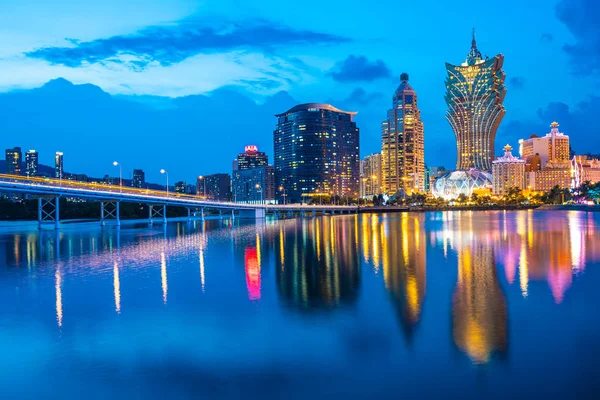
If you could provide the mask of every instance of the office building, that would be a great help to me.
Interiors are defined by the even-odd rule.
[[[505,74],[502,69],[504,56],[500,54],[491,58],[483,58],[476,45],[475,34],[473,30],[472,45],[465,62],[458,66],[446,63],[447,77],[445,82],[446,90],[445,100],[448,106],[446,117],[456,135],[457,153],[457,160],[456,169],[465,171],[473,168],[483,171],[491,171],[491,161],[494,154],[494,143],[497,130],[505,114],[503,103],[506,91],[504,84]]]
[[[5,150],[5,170],[7,174],[20,175],[22,174],[22,151],[20,147],[13,147],[15,148]]]
[[[525,161],[512,155],[512,147],[507,144],[504,148],[506,154],[492,161],[492,170],[493,194],[501,196],[507,194],[510,188],[514,187],[523,190],[525,183]]]
[[[145,185],[145,174],[143,170],[139,169],[133,169],[132,187],[139,188],[143,188]]]
[[[271,204],[275,203],[275,187],[274,166],[267,165],[262,167],[250,169],[240,169],[233,171],[232,188],[232,197],[234,202],[253,204]]]
[[[284,189],[277,192],[280,201],[284,192],[288,201],[293,203],[305,200],[312,196],[319,196],[324,194],[344,197],[351,196],[356,198],[359,194],[360,169],[359,146],[359,131],[352,117],[357,113],[342,111],[328,104],[309,103],[298,105],[283,113],[276,115],[278,121],[274,133],[275,185]]]
[[[29,150],[25,156],[25,163],[26,167],[25,170],[26,176],[31,177],[38,175],[39,163],[39,155],[37,151],[33,150]]]
[[[381,154],[376,153],[365,157],[365,159],[361,161],[361,179],[360,183],[361,185],[360,196],[363,198],[371,198],[375,195],[378,195],[382,193],[380,186],[382,179],[382,158]]]
[[[202,197],[206,192],[206,198],[210,200],[221,201],[231,201],[231,178],[229,174],[223,173],[218,173],[216,174],[208,175],[198,179],[196,189],[196,193]]]
[[[179,181],[175,183],[174,191],[177,193],[185,194],[186,192],[186,182],[182,181]]]
[[[392,99],[392,107],[387,114],[387,118],[382,124],[382,149],[381,153],[382,165],[382,184],[383,192],[393,195],[402,190],[406,193],[425,190],[424,159],[424,128],[420,116],[420,111],[418,107],[418,97],[415,91],[408,82],[408,74],[403,73],[400,78],[401,82]]]
[[[63,179],[64,175],[63,156],[63,152],[56,152],[55,157],[55,178]]]
[[[240,153],[235,161],[233,170],[244,170],[267,166],[268,164],[268,156],[263,152],[258,151],[258,147],[255,145],[246,145],[244,153]]]

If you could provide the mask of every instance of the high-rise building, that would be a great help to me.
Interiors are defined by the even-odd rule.
[[[491,161],[494,154],[494,143],[497,130],[501,121],[505,114],[503,103],[506,91],[504,84],[505,74],[502,68],[504,56],[500,54],[491,58],[483,58],[476,45],[475,34],[473,30],[472,45],[465,62],[458,66],[446,63],[446,68],[448,76],[445,82],[446,88],[445,100],[448,106],[446,116],[456,136],[457,152],[456,170],[467,170],[474,168],[483,171],[491,171]]]
[[[585,155],[581,156],[575,155],[571,161],[571,163],[573,174],[573,179],[572,186],[576,188],[585,182],[595,183],[600,182],[600,160],[595,158],[591,158]]]
[[[37,151],[33,150],[29,150],[26,154],[25,158],[26,162],[26,175],[30,177],[32,176],[36,176],[38,172],[38,160],[39,156]]]
[[[382,180],[382,159],[381,154],[376,153],[365,157],[365,159],[361,161],[361,186],[360,194],[362,198],[371,198],[375,195],[378,195],[382,193],[380,185]]]
[[[202,197],[205,191],[207,199],[221,201],[229,201],[231,198],[231,178],[229,174],[223,173],[219,173],[215,174],[209,175],[197,179],[196,193]]]
[[[424,191],[425,187],[424,164],[424,129],[418,106],[417,94],[408,82],[408,74],[403,73],[400,78],[401,82],[392,99],[393,105],[387,114],[387,118],[382,124],[382,183],[383,191],[391,195],[401,190],[407,192],[416,190]]]
[[[64,178],[63,156],[63,152],[56,152],[55,157],[55,178]]]
[[[20,147],[13,147],[15,148],[5,150],[5,170],[7,174],[20,175],[22,174],[22,151]]]
[[[233,171],[232,188],[232,193],[233,201],[241,203],[260,204],[272,204],[275,200],[274,170],[273,166],[268,165],[262,167],[250,169],[240,169]]]
[[[328,104],[310,103],[298,105],[283,113],[276,115],[278,122],[274,133],[275,185],[284,189],[278,192],[279,196],[285,195],[288,202],[299,202],[306,197],[325,194],[343,196],[359,196],[360,169],[359,164],[359,131],[352,117],[357,113],[342,111]]]
[[[234,165],[234,170],[238,169],[241,170],[251,169],[261,167],[268,165],[268,156],[263,152],[259,152],[257,145],[246,145],[244,153],[239,154],[236,161]]]
[[[182,181],[179,181],[175,183],[175,187],[174,189],[176,193],[186,194],[186,182]]]
[[[139,169],[133,169],[132,187],[139,188],[143,188],[145,184],[145,174],[143,170]]]
[[[504,156],[499,157],[492,162],[492,172],[493,194],[498,195],[503,195],[507,194],[510,188],[515,187],[522,190],[525,184],[525,161],[512,155],[512,147],[507,144],[504,148],[505,152]]]
[[[525,161],[529,172],[534,172],[545,167],[549,161],[558,162],[566,162],[570,160],[570,147],[569,136],[559,131],[557,122],[551,122],[551,131],[543,137],[533,135],[528,139],[523,139],[519,140],[520,147],[519,151],[521,156]]]

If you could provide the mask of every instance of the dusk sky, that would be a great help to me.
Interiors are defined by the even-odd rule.
[[[120,160],[128,177],[132,168],[144,168],[148,181],[160,181],[159,168],[169,169],[172,180],[192,181],[199,173],[230,172],[232,159],[247,144],[257,144],[272,157],[272,134],[276,121],[273,113],[285,111],[295,103],[324,102],[358,113],[356,120],[361,132],[361,155],[380,151],[380,126],[403,71],[418,94],[425,130],[425,163],[453,168],[456,160],[453,132],[444,117],[444,62],[463,63],[470,47],[472,27],[476,29],[478,46],[483,55],[504,54],[507,92],[505,103],[507,112],[496,139],[497,154],[507,142],[516,147],[518,138],[548,133],[550,121],[558,120],[576,152],[600,153],[597,115],[600,104],[600,36],[600,6],[596,0],[546,0],[486,2],[457,5],[456,1],[403,2],[383,0],[375,2],[331,1],[326,2],[150,0],[91,0],[85,1],[3,0],[0,6],[0,130],[0,146],[39,150],[41,163],[50,164],[57,149],[65,152],[65,170],[97,176],[116,173],[111,161]],[[88,86],[73,86],[62,80],[36,90],[57,77]]]

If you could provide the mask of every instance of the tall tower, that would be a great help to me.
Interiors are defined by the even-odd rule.
[[[389,194],[396,194],[399,190],[412,191],[424,191],[425,187],[424,170],[424,128],[420,116],[420,111],[418,107],[417,94],[408,82],[408,73],[403,73],[400,78],[401,82],[393,97],[393,107],[388,111],[387,118],[382,124],[382,190]]]
[[[505,74],[502,68],[504,56],[500,54],[492,58],[483,58],[476,45],[475,34],[473,29],[472,45],[465,62],[458,66],[446,63],[446,68],[448,76],[445,82],[446,90],[445,100],[448,106],[446,117],[455,133],[457,146],[457,170],[467,170],[473,168],[489,172],[494,152],[494,142],[497,130],[505,112],[503,102],[506,91],[504,84]]]
[[[39,155],[37,151],[33,150],[29,150],[26,154],[25,158],[26,160],[26,176],[30,177],[32,176],[36,176],[38,171],[38,161]]]
[[[55,178],[59,178],[60,179],[64,178],[63,159],[63,153],[61,152],[56,152],[55,157]]]

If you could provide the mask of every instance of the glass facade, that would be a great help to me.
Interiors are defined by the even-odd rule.
[[[222,201],[231,201],[231,178],[229,174],[223,173],[208,175],[198,179],[197,184],[197,194],[203,196],[206,191],[206,199]]]
[[[26,154],[25,159],[26,163],[26,171],[25,171],[27,176],[36,176],[38,173],[38,163],[39,155],[37,151],[33,150],[29,150]]]
[[[382,190],[389,195],[395,195],[399,190],[412,191],[425,191],[424,138],[424,127],[420,117],[420,111],[418,107],[417,94],[408,82],[408,74],[404,73],[401,76],[401,83],[393,97],[393,107],[388,111],[387,118],[382,124]]]
[[[274,134],[275,182],[277,189],[282,186],[283,190],[277,190],[278,198],[283,199],[284,192],[288,202],[300,202],[308,197],[323,194],[358,197],[359,193],[360,165],[359,150],[359,131],[352,117],[357,113],[342,111],[328,104],[310,103],[296,106],[284,113],[277,115],[278,121]]]
[[[233,202],[243,203],[256,204],[274,203],[275,194],[274,175],[274,167],[269,165],[263,167],[233,171],[232,190]]]
[[[20,147],[13,147],[15,148],[5,150],[5,170],[7,174],[22,175],[22,151]]]
[[[132,186],[136,188],[143,188],[144,184],[145,184],[145,174],[143,170],[139,169],[134,169],[133,172]]]
[[[451,200],[456,198],[461,194],[468,196],[472,195],[473,191],[483,189],[492,189],[492,176],[490,173],[481,171],[476,169],[471,169],[466,171],[461,170],[448,172],[442,175],[435,180],[432,190],[434,197],[441,197],[447,200]]]
[[[498,127],[505,114],[503,103],[506,91],[504,84],[505,74],[502,68],[504,56],[500,54],[492,58],[483,58],[476,45],[475,36],[473,32],[472,46],[466,61],[459,66],[446,63],[447,75],[445,100],[448,106],[446,117],[456,135],[457,151],[457,162],[456,169],[463,170],[474,168],[487,171],[491,170],[491,163],[494,153],[494,142]]]
[[[245,152],[238,155],[236,162],[233,169],[236,170],[236,169],[243,170],[250,169],[267,166],[268,164],[268,156],[263,152],[259,152],[257,146],[253,145],[246,145],[245,148]]]

